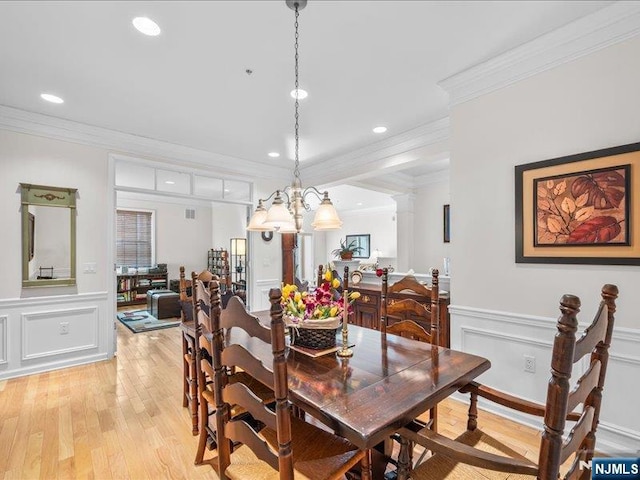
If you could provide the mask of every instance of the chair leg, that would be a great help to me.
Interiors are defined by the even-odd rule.
[[[412,457],[413,443],[404,437],[399,435],[400,449],[398,457],[397,480],[405,480],[409,479],[409,475],[411,470],[412,464]]]
[[[477,395],[473,390],[470,394],[470,404],[468,412],[468,418],[467,429],[470,431],[474,431],[477,427],[477,419],[478,415],[477,406]]]
[[[183,407],[188,407],[190,402],[189,401],[189,392],[190,384],[189,380],[190,372],[190,366],[186,359],[188,352],[188,343],[186,339],[184,333],[182,336],[182,347],[183,369]]]
[[[190,405],[192,421],[192,435],[198,435],[199,429],[198,409],[199,405],[198,385],[197,376],[198,375],[196,365],[195,351],[192,348],[189,362],[190,376],[190,395],[191,405]]]
[[[207,443],[208,437],[207,425],[208,421],[208,403],[204,397],[200,395],[200,402],[199,400],[200,410],[200,419],[199,438],[197,450],[195,459],[194,463],[199,466],[203,461],[205,448]]]

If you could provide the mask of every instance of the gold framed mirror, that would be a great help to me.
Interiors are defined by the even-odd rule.
[[[22,287],[59,286],[76,286],[76,197],[77,189],[20,183],[21,193],[22,241]]]

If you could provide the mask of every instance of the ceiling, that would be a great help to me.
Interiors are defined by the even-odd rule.
[[[293,143],[293,100],[288,94],[293,88],[293,12],[281,1],[256,1],[70,2],[16,1],[0,2],[0,104],[20,109],[267,165],[291,166]],[[607,1],[311,1],[300,14],[300,83],[310,93],[300,106],[301,159],[304,169],[447,117],[448,95],[437,83],[453,75],[611,4]],[[433,164],[413,160],[393,173],[415,179],[448,168],[448,159],[441,156]],[[163,30],[158,37],[143,36],[130,24],[133,16],[150,16]],[[39,99],[41,92],[53,93],[66,100],[58,106]],[[373,134],[372,127],[386,125],[389,131],[381,135]],[[268,158],[267,152],[281,152],[280,159]]]

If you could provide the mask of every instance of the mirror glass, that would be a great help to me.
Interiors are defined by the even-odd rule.
[[[70,285],[76,285],[75,236],[75,227],[76,213],[75,209],[76,189],[25,184],[21,184],[22,202],[22,266],[23,274],[22,283],[23,287]]]

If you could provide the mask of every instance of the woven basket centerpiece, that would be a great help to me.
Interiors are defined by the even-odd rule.
[[[331,348],[336,346],[336,335],[337,331],[341,326],[342,321],[341,317],[332,317],[320,320],[314,319],[295,321],[295,319],[284,317],[291,333],[292,344],[313,349],[324,349]]]

